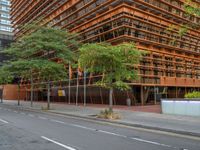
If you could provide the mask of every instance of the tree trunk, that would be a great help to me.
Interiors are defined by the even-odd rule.
[[[31,73],[31,107],[33,107],[33,78]]]
[[[3,103],[3,95],[4,85],[3,85],[2,89],[1,93],[2,91],[1,96],[1,103]]]
[[[68,70],[69,68],[68,72],[69,71],[68,84],[68,104],[72,103],[71,102],[71,65],[69,61],[69,66]]]
[[[48,82],[47,87],[47,108],[49,111],[50,107],[50,82]]]
[[[86,69],[84,67],[84,106],[86,106],[86,87],[87,89],[86,84]]]
[[[20,85],[18,83],[18,107],[20,104]]]
[[[113,108],[113,88],[110,88],[109,93],[109,109],[112,110]]]
[[[78,102],[79,90],[79,76],[78,72],[79,72],[77,67],[77,80],[76,93],[76,103],[75,101],[76,105],[77,106],[78,106]]]

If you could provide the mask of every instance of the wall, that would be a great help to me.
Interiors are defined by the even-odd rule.
[[[12,85],[8,84],[10,85],[4,85],[3,96],[4,99],[9,100],[17,100],[18,96],[18,89],[17,85]],[[22,86],[20,94],[20,100],[25,100],[26,96],[26,93],[24,88]]]
[[[183,115],[190,116],[200,116],[200,98],[199,100],[195,100],[179,99],[177,100],[162,99],[161,107],[162,109],[162,113],[165,114]]]

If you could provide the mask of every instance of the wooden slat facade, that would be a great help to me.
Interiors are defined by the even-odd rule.
[[[140,79],[136,82],[134,81],[130,84],[143,87],[169,87],[192,88],[200,88],[200,28],[188,28],[187,33],[182,36],[179,35],[179,29],[181,25],[189,23],[197,27],[200,23],[200,17],[189,15],[188,16],[184,10],[184,0],[11,0],[12,6],[11,12],[13,23],[15,38],[17,39],[24,35],[27,31],[19,27],[22,25],[37,20],[40,24],[54,27],[58,26],[71,32],[80,33],[82,42],[102,42],[107,41],[113,44],[130,41],[134,41],[139,49],[148,51],[147,55],[142,60],[138,68]],[[171,31],[167,30],[171,27],[175,27]],[[200,4],[197,0],[193,2]]]

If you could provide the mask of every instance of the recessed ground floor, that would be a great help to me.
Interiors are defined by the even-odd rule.
[[[116,90],[115,88],[113,95],[113,101],[114,105],[140,105],[159,104],[161,99],[164,98],[183,98],[186,93],[193,91],[200,91],[200,88],[196,87],[197,88],[191,87],[186,87],[164,86],[148,86],[132,85],[130,90],[128,91],[124,91]],[[51,90],[51,101],[56,102],[79,103],[79,104],[83,103],[92,104],[101,104],[103,105],[108,104],[109,100],[109,90],[104,88],[93,86],[87,86],[85,91],[83,86],[70,86],[70,88],[68,87],[52,87]],[[30,88],[26,88],[25,86],[21,86],[20,90],[19,91],[17,85],[7,85],[0,89],[3,89],[3,98],[9,100],[21,99],[22,100],[30,101],[31,91],[30,93]],[[38,88],[33,90],[33,100],[36,101],[46,101],[47,99],[47,89],[43,88]]]

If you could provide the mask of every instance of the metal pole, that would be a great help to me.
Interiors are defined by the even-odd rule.
[[[154,103],[156,106],[157,101],[156,96],[157,93],[155,85],[154,88]]]
[[[84,67],[84,106],[86,106],[86,69]]]
[[[69,71],[68,84],[68,104],[72,103],[71,102],[71,99],[70,101],[71,97],[71,80],[70,76],[71,70],[71,65],[69,61],[69,70],[67,71]]]
[[[79,72],[77,67],[77,81],[76,94],[76,107],[78,104],[78,96],[79,88],[78,90],[79,86]]]

